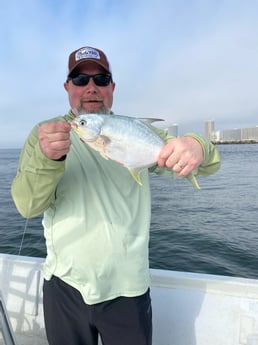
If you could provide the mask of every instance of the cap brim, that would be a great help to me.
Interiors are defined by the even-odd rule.
[[[89,63],[87,62],[92,62],[96,64],[97,65],[101,66],[105,71],[111,75],[113,74],[107,69],[105,65],[101,63],[96,61],[96,59],[92,59],[88,58],[82,61],[78,61],[78,63],[76,63],[73,67],[73,69],[69,71],[68,76],[69,78],[74,71],[79,65]]]

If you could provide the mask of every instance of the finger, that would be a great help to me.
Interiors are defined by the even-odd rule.
[[[71,142],[70,138],[66,139],[63,138],[62,140],[48,140],[47,143],[48,141],[48,146],[53,150],[66,150],[66,148],[70,146]]]
[[[39,128],[41,132],[50,133],[62,132],[66,132],[66,133],[70,131],[71,130],[71,126],[68,122],[62,121],[58,121],[60,122],[51,122],[43,124]]]
[[[67,122],[63,121],[59,121],[61,122],[57,122],[55,123],[56,127],[56,130],[60,132],[64,132],[66,133],[70,132],[71,128],[71,124]]]
[[[185,167],[180,163],[178,162],[172,166],[171,169],[180,176],[182,175],[184,170],[185,170]]]
[[[165,144],[167,145],[164,145],[160,152],[157,162],[160,167],[162,167],[166,166],[166,163],[169,157],[173,161],[172,154],[173,156],[173,147],[169,145]],[[174,162],[171,163],[174,165],[176,163],[176,159],[174,156]]]
[[[177,162],[176,165],[182,170],[184,167],[185,166],[181,163]]]
[[[54,133],[49,133],[47,136],[47,137],[50,143],[51,142],[61,142],[66,141],[70,139],[70,132],[66,133],[68,132],[58,132]]]
[[[68,153],[71,145],[71,141],[70,140],[62,141],[58,141],[50,142],[45,140],[40,143],[40,146],[42,151],[49,159],[53,159],[55,160],[60,158]]]
[[[48,143],[56,143],[54,142],[60,143],[58,142],[62,143],[63,146],[64,144],[64,142],[68,141],[69,143],[70,139],[70,133],[64,133],[60,132],[54,133],[48,133],[42,132],[44,133],[39,133],[39,140],[42,144],[43,142]]]
[[[70,131],[71,127],[69,123],[63,122],[53,122],[51,123],[46,123],[40,126],[38,131],[39,133],[39,139],[42,140],[47,140],[51,142],[54,141],[59,141],[68,140],[70,137]]]

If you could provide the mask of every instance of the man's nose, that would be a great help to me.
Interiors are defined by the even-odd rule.
[[[97,87],[95,83],[91,77],[88,83],[85,87],[85,91],[88,92],[95,92],[97,91]]]

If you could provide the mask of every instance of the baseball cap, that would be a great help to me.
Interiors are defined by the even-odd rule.
[[[110,64],[104,52],[99,49],[87,46],[78,49],[72,52],[69,57],[68,66],[68,77],[70,76],[73,71],[77,66],[81,64],[89,61],[94,62],[103,67],[108,73],[112,74]]]

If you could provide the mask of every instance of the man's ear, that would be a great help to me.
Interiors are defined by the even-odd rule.
[[[64,84],[64,88],[68,93],[68,87],[69,89],[68,82],[64,82],[63,86]]]

